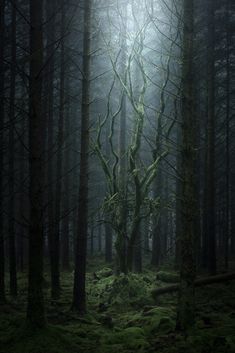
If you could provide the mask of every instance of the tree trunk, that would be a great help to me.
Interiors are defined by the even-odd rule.
[[[182,179],[181,181],[182,173],[182,156],[180,151],[177,152],[176,166],[177,170],[176,191],[176,217],[175,238],[175,268],[177,271],[180,267],[180,263],[181,259],[180,258],[180,239],[182,231],[182,220],[181,218],[182,214],[181,210],[182,206],[181,193],[182,195]],[[180,146],[182,142],[182,135],[181,126],[177,126],[177,145]]]
[[[229,265],[229,250],[230,228],[230,47],[231,43],[230,32],[230,1],[228,0],[226,2],[226,22],[227,26],[226,31],[226,215],[225,224],[226,230],[225,228],[224,260],[225,269],[227,272]]]
[[[44,178],[43,137],[45,129],[45,121],[42,112],[42,79],[43,57],[43,4],[42,0],[30,0],[30,55],[30,79],[29,96],[30,112],[29,135],[30,194],[30,222],[29,245],[29,265],[28,288],[28,297],[27,318],[29,323],[33,326],[38,327],[42,327],[46,325],[43,292],[43,215],[43,193],[44,187],[43,182]]]
[[[234,280],[235,280],[235,273],[231,273],[229,274],[225,274],[221,275],[211,276],[203,278],[198,278],[200,279],[195,280],[195,287],[201,287],[205,285],[208,285],[218,283],[223,283],[227,281]],[[154,299],[156,299],[160,296],[164,294],[168,294],[172,293],[177,292],[180,290],[180,285],[177,283],[167,286],[166,286],[152,290],[151,294]]]
[[[109,263],[112,262],[112,228],[109,223],[105,223],[105,262]]]
[[[180,285],[178,306],[177,319],[177,329],[186,331],[194,324],[194,291],[195,269],[195,258],[194,254],[195,238],[195,182],[194,178],[195,170],[195,126],[194,105],[193,82],[193,50],[194,28],[194,0],[184,0],[183,35],[182,81],[182,152],[182,178],[183,182],[182,189],[182,204],[181,208],[182,232],[180,238],[181,259],[180,272]]]
[[[215,218],[215,73],[214,62],[215,58],[214,53],[215,40],[214,35],[215,30],[214,17],[214,0],[208,0],[208,74],[208,79],[207,83],[208,87],[208,111],[207,134],[207,145],[206,168],[205,200],[205,218],[204,231],[205,235],[204,248],[204,264],[206,268],[212,275],[216,273],[216,241]]]
[[[119,258],[116,263],[119,268],[117,268],[117,272],[127,273],[126,263],[127,241],[126,242],[127,222],[127,199],[126,176],[127,170],[126,147],[126,125],[127,103],[127,97],[124,91],[122,99],[122,104],[120,117],[119,136],[119,176],[118,174],[119,182],[120,206],[120,226],[122,230],[119,235],[124,238],[117,241],[118,245],[117,255]],[[124,6],[123,13],[123,33],[121,33],[121,73],[124,78],[124,82],[126,83],[126,77],[127,55],[127,43],[126,39],[127,23],[127,9],[125,4]]]
[[[10,103],[9,118],[10,122],[9,137],[9,198],[8,217],[9,225],[8,223],[9,245],[9,262],[10,284],[10,294],[13,296],[17,296],[16,253],[15,225],[15,189],[14,185],[15,179],[15,166],[14,151],[15,140],[14,136],[15,122],[15,98],[16,76],[16,5],[17,7],[16,1],[13,1],[11,7],[11,22],[11,58],[10,81]]]
[[[70,170],[71,166],[70,153],[70,141],[69,137],[70,131],[70,100],[66,103],[68,104],[66,118],[65,126],[66,132],[66,142],[64,154],[64,168],[63,166],[64,173],[63,196],[63,203],[64,217],[62,221],[62,227],[61,242],[62,248],[61,259],[62,267],[64,271],[68,271],[70,268],[70,237],[69,239],[70,231],[70,214],[69,216],[70,199],[69,186],[71,178]],[[69,92],[69,86],[67,81],[66,87],[66,91]]]
[[[54,113],[54,93],[55,59],[54,53],[55,49],[55,11],[56,13],[55,5],[55,1],[53,0],[47,2],[46,12],[47,14],[47,50],[46,54],[47,64],[46,68],[47,70],[47,75],[46,77],[47,81],[46,85],[47,93],[47,140],[48,162],[47,174],[48,186],[48,210],[47,208],[48,216],[48,238],[50,258],[51,289],[54,292],[54,268],[56,268],[56,258],[54,242],[55,229],[54,231],[55,223],[55,203],[54,196],[55,198],[54,181]],[[50,293],[54,297],[54,293]]]
[[[91,47],[91,8],[92,0],[86,0],[84,7],[84,24],[83,47],[83,69],[82,92],[81,132],[80,163],[80,180],[79,189],[78,212],[78,221],[77,238],[75,260],[74,286],[73,291],[73,302],[72,307],[81,314],[86,313],[86,266],[87,244],[88,216],[88,184],[89,162],[89,120],[90,114],[89,110],[90,102],[90,67],[91,57],[90,53]]]
[[[2,150],[3,152],[3,136],[4,116],[5,112],[4,103],[4,92],[5,84],[4,86],[5,79],[4,56],[5,34],[5,7],[6,3],[5,0],[0,0],[0,29],[1,27],[0,34],[0,152],[1,150],[0,157],[0,303],[5,302],[5,252],[4,245],[5,247],[4,235],[3,212],[3,155]]]
[[[64,116],[65,94],[65,48],[64,44],[65,26],[65,5],[64,0],[61,0],[61,27],[60,34],[61,38],[60,65],[60,95],[59,118],[58,125],[57,148],[56,173],[55,200],[55,219],[53,239],[52,243],[53,251],[53,258],[52,262],[53,262],[51,278],[52,278],[52,288],[51,293],[53,299],[58,299],[60,296],[60,238],[61,212],[61,208],[62,180],[62,165],[63,155],[62,151],[64,140]]]

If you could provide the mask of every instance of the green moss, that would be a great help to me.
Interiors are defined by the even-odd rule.
[[[173,272],[159,271],[156,275],[156,279],[162,281],[162,282],[171,283],[175,283],[179,282],[180,278],[178,274]]]
[[[68,347],[70,347],[70,353],[76,352],[77,346],[72,344],[68,339],[61,328],[48,326],[46,329],[43,329],[34,331],[24,325],[23,327],[13,331],[2,341],[0,352],[2,353],[6,353],[6,346],[7,348],[7,352],[11,353],[15,352],[20,353],[65,353]]]
[[[149,344],[147,341],[144,330],[138,327],[130,327],[118,332],[103,336],[102,343],[101,351],[104,352],[108,351],[111,352],[115,351],[115,349],[119,349],[119,352],[128,351],[147,352],[149,348]]]
[[[19,275],[19,297],[15,301],[8,297],[9,304],[0,307],[0,353],[111,353],[157,352],[162,353],[235,353],[235,340],[234,336],[235,328],[235,283],[231,282],[226,285],[213,285],[202,288],[196,290],[197,308],[197,315],[195,328],[189,334],[186,339],[183,334],[175,333],[175,325],[177,297],[170,295],[161,297],[160,306],[154,306],[150,296],[150,291],[156,284],[156,275],[154,271],[147,271],[143,274],[131,274],[117,277],[113,275],[106,277],[107,269],[100,261],[95,269],[95,260],[91,271],[87,275],[88,303],[88,314],[81,318],[74,312],[70,311],[72,296],[73,273],[62,273],[62,295],[59,301],[51,302],[49,289],[44,288],[49,325],[47,329],[41,330],[35,332],[24,326],[27,295],[26,286],[26,274]],[[94,280],[94,271],[101,269],[100,279]],[[49,282],[49,277],[47,273],[44,278]],[[168,268],[162,272],[170,272]]]
[[[143,327],[145,332],[148,336],[160,334],[165,334],[174,331],[175,327],[175,311],[170,308],[160,307],[156,307],[158,308],[153,308],[145,312],[143,312],[131,319],[128,323],[129,326],[133,326],[138,325],[139,327]]]
[[[112,308],[117,310],[126,311],[128,307],[132,307],[139,308],[152,303],[150,292],[152,281],[148,279],[146,281],[147,275],[128,274],[130,275],[121,275],[117,277],[113,275],[111,276],[102,278],[93,282],[93,284],[89,288],[89,294],[91,299],[93,299],[93,302],[99,300],[99,304],[102,303],[105,307]]]
[[[105,267],[104,268],[98,271],[96,271],[94,275],[98,278],[96,279],[100,279],[109,277],[113,275],[113,270],[111,268]]]

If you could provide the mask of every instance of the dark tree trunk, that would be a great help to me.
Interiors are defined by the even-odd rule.
[[[161,250],[161,239],[160,235],[161,223],[161,217],[159,216],[155,216],[155,218],[153,221],[153,231],[152,246],[152,250],[151,265],[156,268],[158,268],[160,264]]]
[[[17,296],[17,281],[16,258],[16,249],[15,226],[15,189],[14,185],[15,181],[15,161],[14,157],[15,141],[14,131],[15,127],[15,98],[16,76],[16,5],[17,7],[16,1],[13,1],[11,7],[11,48],[11,58],[10,81],[10,103],[9,118],[10,122],[9,137],[9,198],[8,217],[9,225],[8,223],[9,245],[9,263],[10,285],[10,294],[13,296]]]
[[[62,233],[61,237],[62,249],[61,258],[62,266],[63,270],[68,271],[70,268],[70,215],[69,211],[70,205],[70,193],[69,187],[71,179],[71,175],[70,170],[71,166],[70,149],[70,141],[69,137],[70,131],[70,120],[71,116],[70,111],[70,101],[68,98],[67,102],[66,117],[65,125],[66,135],[66,141],[64,155],[64,168],[63,166],[64,173],[63,196],[63,203],[64,217],[62,223]],[[69,92],[70,86],[67,79],[66,87],[66,91]]]
[[[73,302],[72,307],[81,314],[86,313],[86,266],[87,244],[88,216],[88,184],[89,162],[89,118],[90,114],[89,110],[90,102],[90,65],[91,57],[90,53],[91,47],[91,8],[92,0],[86,0],[84,7],[84,24],[83,47],[83,69],[82,92],[81,134],[80,165],[80,180],[79,189],[78,212],[78,223],[75,259],[74,287],[73,292]]]
[[[176,166],[177,170],[176,191],[176,215],[175,242],[175,268],[177,271],[180,267],[180,240],[182,229],[181,211],[182,203],[181,197],[182,191],[182,179],[181,181],[182,173],[182,156],[180,151],[178,151],[177,154]],[[182,142],[182,135],[181,126],[177,126],[177,145],[180,146]]]
[[[207,134],[207,144],[206,167],[205,199],[205,218],[204,230],[205,238],[204,245],[205,243],[204,254],[204,264],[207,269],[212,275],[216,273],[216,240],[215,217],[215,73],[214,62],[215,58],[214,54],[215,40],[214,36],[215,34],[214,14],[215,10],[214,0],[208,0],[208,72],[208,79],[207,83],[208,87],[208,111]]]
[[[139,273],[143,272],[142,271],[142,240],[141,227],[139,227],[139,231],[138,232],[135,240],[134,251],[134,262],[133,266],[134,272]]]
[[[4,90],[5,86],[4,83],[5,79],[4,56],[5,34],[5,4],[6,4],[5,0],[0,0],[0,29],[1,27],[0,34],[0,303],[5,301],[5,262],[4,235],[3,212],[3,174],[2,176],[3,170],[3,137],[4,115],[5,111],[4,106]]]
[[[160,265],[162,250],[162,239],[163,231],[162,233],[163,225],[163,211],[161,207],[157,214],[155,213],[153,221],[153,235],[152,252],[151,265],[156,268]],[[153,189],[154,195],[154,199],[159,199],[160,197],[160,202],[162,202],[163,190],[163,185],[162,162],[159,163],[157,175],[154,181]],[[162,114],[160,114],[158,118],[158,128],[156,142],[156,149],[153,153],[154,161],[162,152]]]
[[[61,208],[62,180],[62,162],[63,158],[62,149],[64,141],[64,116],[65,94],[65,48],[64,44],[65,26],[65,7],[64,0],[61,0],[61,29],[60,34],[61,38],[60,67],[60,98],[59,117],[58,126],[57,149],[56,174],[55,199],[55,218],[54,231],[52,245],[53,260],[52,261],[53,265],[51,269],[52,273],[51,272],[52,286],[51,293],[53,299],[58,299],[60,296],[60,242]]]
[[[183,46],[182,69],[182,99],[181,101],[182,107],[182,178],[183,182],[182,187],[182,201],[181,210],[182,232],[180,238],[181,259],[180,272],[180,286],[177,317],[177,328],[186,332],[193,325],[195,313],[194,293],[195,267],[195,257],[194,253],[195,241],[195,184],[194,176],[195,172],[195,124],[194,103],[193,80],[193,50],[194,28],[194,0],[184,0],[183,33]]]
[[[27,318],[29,323],[33,326],[38,327],[42,327],[46,325],[43,292],[43,245],[44,241],[43,236],[43,193],[44,187],[43,182],[44,178],[43,137],[45,129],[45,122],[42,113],[42,79],[43,57],[43,33],[42,29],[43,21],[43,0],[30,0],[30,59],[30,79],[29,96],[30,112],[29,135],[30,194],[30,222],[29,245],[29,266],[28,289],[28,297]]]
[[[105,262],[109,263],[112,262],[112,257],[113,257],[112,253],[113,243],[112,245],[113,239],[112,232],[112,228],[110,223],[107,222],[109,221],[108,218],[106,223],[105,221]],[[109,135],[109,130],[108,125],[107,123],[105,132],[106,138],[106,143],[105,147],[106,153],[107,158],[110,158],[110,154]],[[106,186],[106,192],[108,192],[108,188]]]
[[[105,262],[109,263],[112,262],[112,228],[109,223],[105,223]]]
[[[54,135],[54,95],[55,57],[54,53],[55,47],[55,15],[56,11],[55,4],[55,0],[47,2],[47,53],[46,51],[47,65],[46,67],[47,71],[47,81],[46,85],[47,93],[47,138],[48,160],[47,179],[48,177],[48,237],[50,258],[51,280],[51,295],[53,298],[57,297],[57,289],[58,285],[57,276],[57,263],[58,265],[55,241],[55,206],[54,173]]]
[[[101,253],[102,251],[102,226],[99,222],[98,227],[98,252]],[[100,215],[99,216],[100,218]]]
[[[230,228],[230,84],[230,47],[231,43],[230,30],[230,0],[226,0],[226,22],[227,26],[226,31],[226,211],[225,228],[226,226],[225,232],[224,257],[225,269],[227,272],[229,265],[229,250]]]
[[[118,184],[120,201],[119,212],[119,218],[120,231],[118,235],[115,243],[116,253],[116,273],[127,273],[127,237],[126,239],[127,233],[127,198],[126,177],[127,169],[126,146],[126,125],[127,103],[127,99],[125,91],[122,97],[122,103],[120,115],[119,132],[119,147],[119,168],[118,172],[119,186]],[[127,52],[127,42],[126,38],[127,24],[127,9],[125,3],[123,10],[123,31],[121,34],[121,73],[124,78],[124,83],[126,83]]]

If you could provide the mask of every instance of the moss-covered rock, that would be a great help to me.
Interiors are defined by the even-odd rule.
[[[138,314],[133,317],[127,324],[129,326],[138,326],[143,328],[145,332],[148,336],[160,334],[165,334],[174,331],[175,327],[175,311],[170,308],[160,307],[156,307]]]
[[[94,272],[94,278],[99,280],[100,279],[109,277],[113,275],[114,273],[112,269],[107,267],[104,268],[98,271]]]
[[[127,275],[122,274],[119,276],[111,276],[102,278],[98,281],[95,284],[90,292],[90,296],[95,300],[99,299],[98,308],[99,311],[105,311],[109,308],[114,308],[120,311],[125,311],[129,307],[141,308],[145,305],[152,304],[152,300],[150,295],[151,285],[152,281],[146,281],[146,276],[137,275],[132,273]]]

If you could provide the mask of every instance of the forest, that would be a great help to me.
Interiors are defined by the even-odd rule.
[[[0,0],[0,353],[235,353],[235,66],[235,1],[229,0]]]

